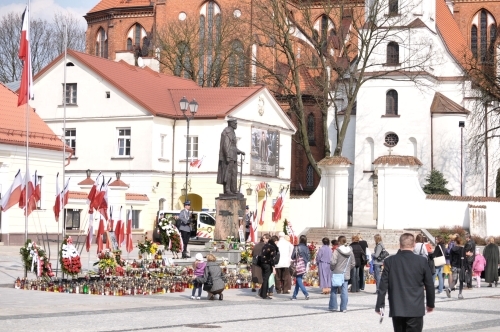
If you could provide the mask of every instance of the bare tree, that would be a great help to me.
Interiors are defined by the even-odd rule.
[[[320,173],[312,154],[307,133],[307,118],[304,104],[305,100],[313,99],[321,111],[325,143],[324,150],[326,157],[332,154],[328,139],[329,113],[333,116],[336,135],[334,142],[333,155],[337,156],[341,155],[351,115],[356,106],[356,100],[361,87],[369,80],[382,78],[413,81],[419,84],[426,84],[416,79],[427,69],[432,49],[432,41],[424,37],[413,37],[410,44],[408,40],[413,32],[407,27],[411,22],[409,13],[415,9],[414,2],[407,0],[399,1],[396,12],[392,13],[387,1],[373,0],[366,7],[364,1],[357,2],[348,0],[316,2],[317,1],[255,0],[255,11],[259,20],[254,26],[259,57],[252,57],[253,65],[258,68],[254,80],[266,83],[278,97],[287,102],[298,123],[297,142],[302,146],[310,164]],[[386,49],[388,43],[396,40],[401,47],[408,48],[407,52],[400,52],[393,66],[387,66]],[[434,61],[439,61],[437,56]]]
[[[160,63],[168,73],[191,79],[201,86],[215,87],[226,85],[239,86],[246,85],[245,47],[248,43],[248,34],[243,33],[241,28],[242,24],[241,20],[231,15],[226,15],[218,18],[211,32],[200,29],[199,19],[187,18],[183,21],[172,22],[158,28],[156,36],[156,43],[161,51],[158,57]]]
[[[55,14],[53,23],[40,19],[32,19],[30,23],[30,40],[33,74],[35,74],[43,68],[63,51],[63,42],[64,38],[61,34],[62,24],[68,24],[68,46],[73,49],[83,51],[85,40],[85,31],[83,26],[79,26],[75,17],[70,15]],[[20,14],[14,13],[9,13],[0,18],[0,81],[5,83],[19,80],[22,72],[22,63],[19,59],[18,54],[22,22]]]

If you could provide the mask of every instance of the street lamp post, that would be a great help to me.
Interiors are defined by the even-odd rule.
[[[463,196],[463,129],[465,126],[465,121],[459,121],[459,125],[461,132],[461,158],[460,177],[460,186],[461,184],[460,196]]]
[[[185,190],[186,188],[185,195],[185,202],[187,201],[188,189],[188,170],[189,164],[188,166],[189,160],[188,162],[189,156],[189,132],[190,120],[194,117],[196,113],[198,108],[198,104],[194,98],[190,103],[184,95],[180,102],[180,108],[183,114],[183,115],[187,122],[187,126],[186,149],[186,171]],[[191,115],[187,115],[188,105]]]

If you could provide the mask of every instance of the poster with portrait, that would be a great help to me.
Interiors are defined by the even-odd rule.
[[[250,172],[253,175],[260,175],[276,177],[279,176],[279,132],[280,131],[256,127],[252,127],[251,136],[251,149]]]

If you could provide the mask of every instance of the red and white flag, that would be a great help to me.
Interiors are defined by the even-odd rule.
[[[190,162],[190,167],[196,168],[200,168],[202,164],[203,160],[205,156],[204,156],[200,159],[196,159]]]
[[[22,186],[22,180],[21,171],[19,170],[15,176],[13,183],[9,189],[7,191],[2,197],[1,202],[1,210],[5,212],[6,211],[11,207],[19,203],[20,198],[22,190],[21,188]]]
[[[29,187],[29,182],[31,181],[31,177],[29,174],[29,170],[27,170],[24,177],[22,181],[21,188],[21,194],[19,200],[19,208],[24,209],[26,205],[26,199],[27,201],[26,192],[26,188]],[[28,197],[30,194],[30,192],[28,192]]]
[[[89,223],[88,232],[86,240],[86,251],[89,253],[92,242],[94,229],[93,231],[93,215],[91,212],[89,215]]]
[[[33,210],[36,210],[37,206],[37,202],[40,201],[40,185],[38,181],[37,171],[36,170],[34,176],[32,176],[30,181],[28,185],[28,204],[26,204],[25,211],[25,215],[29,216]]]
[[[97,233],[97,237],[96,241],[97,245],[97,253],[99,254],[103,249],[103,243],[104,225],[104,220],[101,218],[100,217],[99,225]]]
[[[127,222],[127,228],[125,237],[126,239],[126,249],[129,254],[133,249],[132,230],[132,206],[130,211],[129,209],[129,214]]]
[[[116,224],[115,232],[118,244],[118,248],[120,248],[124,239],[124,227],[122,219],[122,209],[120,206],[120,210],[117,223]]]
[[[58,179],[59,173],[57,173],[56,178],[56,197],[53,209],[55,217],[56,222],[58,222],[61,209],[61,191],[60,191]]]
[[[103,176],[103,181],[101,185],[97,185],[94,197],[93,198],[91,203],[90,204],[92,209],[97,210],[98,210],[104,197],[104,193],[105,194],[103,190],[105,185],[104,181],[104,177]]]
[[[108,216],[108,184],[105,184],[104,187],[100,193],[98,193],[102,196],[102,200],[101,198],[98,210],[99,208],[99,213],[103,216],[106,221],[109,219]]]
[[[264,223],[264,218],[266,206],[267,200],[267,185],[266,183],[265,190],[265,196],[262,205],[261,212],[259,220],[259,225],[263,225]],[[258,196],[258,193],[257,194]]]
[[[287,188],[286,192],[283,188],[283,190],[281,190],[280,194],[273,208],[274,210],[273,220],[274,222],[278,222],[281,218],[284,205],[285,196],[288,190]]]
[[[19,90],[18,101],[18,106],[28,103],[29,99],[33,99],[33,90],[31,57],[30,42],[30,33],[29,29],[30,23],[30,15],[29,6],[27,6],[22,16],[22,28],[20,41],[20,45],[18,54],[19,58],[23,61],[23,67],[20,86]]]
[[[69,185],[70,177],[69,177],[63,190],[61,198],[62,198],[62,208],[63,208],[67,205],[69,198]]]
[[[92,203],[96,193],[98,185],[98,181],[101,174],[101,172],[100,171],[88,195],[87,200],[87,204],[89,204],[91,212],[93,209],[91,206]]]

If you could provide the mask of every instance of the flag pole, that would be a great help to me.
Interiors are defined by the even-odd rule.
[[[67,103],[66,98],[67,94],[66,75],[67,53],[67,24],[64,24],[64,53],[63,74],[64,78],[63,79],[63,92],[64,90],[63,99],[63,127],[62,131],[63,144],[62,167],[62,172],[63,194],[65,191],[65,176],[66,148],[65,150],[66,145],[66,141],[65,137],[66,131],[66,105]],[[62,206],[63,212],[63,219],[61,224],[62,226],[62,237],[64,242],[65,234],[66,212],[64,205]],[[62,203],[65,199],[61,196]]]
[[[26,90],[26,95],[27,99],[26,104],[26,172],[25,178],[28,173],[29,175],[29,114],[29,109],[30,89],[31,89],[29,77],[31,76],[31,60],[30,62],[31,53],[32,52],[28,51],[28,55],[23,65],[28,67],[27,71],[28,79],[28,87]],[[25,243],[28,239],[28,215],[27,211],[28,201],[28,191],[26,187],[27,183],[26,178],[25,180]],[[28,0],[27,23],[28,21],[28,49],[30,49],[29,39],[30,39],[29,29],[30,19],[30,0]]]

